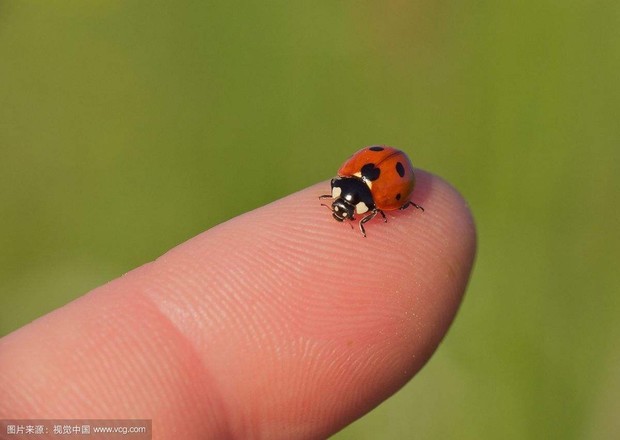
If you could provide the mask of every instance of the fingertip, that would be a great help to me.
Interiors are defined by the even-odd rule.
[[[425,210],[412,209],[386,212],[387,223],[376,218],[366,224],[367,237],[363,237],[355,223],[352,231],[347,222],[337,223],[317,198],[329,191],[329,182],[323,182],[227,222],[186,243],[161,262],[170,267],[179,265],[184,281],[194,286],[183,294],[183,302],[193,304],[192,314],[204,322],[177,321],[185,333],[197,335],[198,350],[204,352],[214,377],[224,378],[219,388],[233,390],[246,407],[234,406],[233,412],[258,414],[277,423],[264,429],[268,432],[280,423],[323,435],[337,430],[378,404],[408,381],[428,360],[446,332],[457,311],[473,264],[476,242],[473,219],[466,202],[454,188],[442,179],[424,171],[417,171],[418,181],[412,199]],[[205,322],[216,322],[226,338],[199,336]],[[262,394],[261,402],[251,400],[258,394]],[[277,393],[268,384],[278,383]],[[243,352],[245,361],[234,360]]]

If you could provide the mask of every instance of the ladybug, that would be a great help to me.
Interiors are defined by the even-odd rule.
[[[342,222],[346,219],[354,220],[356,214],[360,215],[365,214],[359,223],[361,233],[366,237],[364,225],[379,213],[387,223],[384,211],[401,210],[411,206],[424,211],[422,207],[410,200],[415,184],[415,178],[412,165],[408,157],[404,152],[392,147],[380,145],[363,148],[351,156],[338,170],[338,176],[331,180],[331,194],[321,195],[319,199],[333,198],[332,206],[324,205],[330,209],[335,220]]]

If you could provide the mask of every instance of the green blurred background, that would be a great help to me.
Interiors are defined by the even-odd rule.
[[[410,384],[376,410],[336,435],[336,439],[416,438],[421,439],[620,438],[619,256],[620,148],[620,1],[531,1],[243,2],[70,1],[58,2],[0,2],[0,330],[4,335],[96,286],[158,256],[171,247],[216,224],[333,175],[344,158],[364,144],[387,143],[407,150],[416,164],[450,180],[470,202],[479,229],[479,252],[468,294],[453,327],[432,361]]]

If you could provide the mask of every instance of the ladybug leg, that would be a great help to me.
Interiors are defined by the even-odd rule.
[[[364,224],[365,223],[369,221],[376,216],[377,212],[381,212],[384,217],[385,217],[382,211],[376,209],[372,211],[369,214],[362,218],[362,219],[359,223],[360,229],[364,237],[366,237],[367,236],[365,231]]]
[[[319,199],[320,200],[328,198],[330,198],[333,196],[329,195],[321,195],[318,197]],[[333,209],[331,207],[322,203],[321,206],[324,206],[331,210]]]
[[[423,211],[424,213],[424,209],[422,206],[418,205],[412,201],[408,201],[408,202],[403,205],[403,206],[398,209],[403,210],[410,206],[412,206]]]
[[[381,215],[382,216],[385,223],[387,223],[387,219],[383,211],[378,209],[377,210]]]

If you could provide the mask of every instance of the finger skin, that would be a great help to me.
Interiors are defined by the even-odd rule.
[[[367,237],[334,220],[317,198],[330,190],[326,181],[217,226],[169,251],[163,256],[99,288],[0,340],[0,418],[152,418],[154,438],[323,438],[335,432],[376,406],[401,387],[424,365],[444,335],[457,310],[472,267],[476,246],[473,220],[465,202],[447,182],[418,170],[413,200],[425,208],[424,212],[412,208],[387,213],[387,224],[378,216],[366,224]]]

